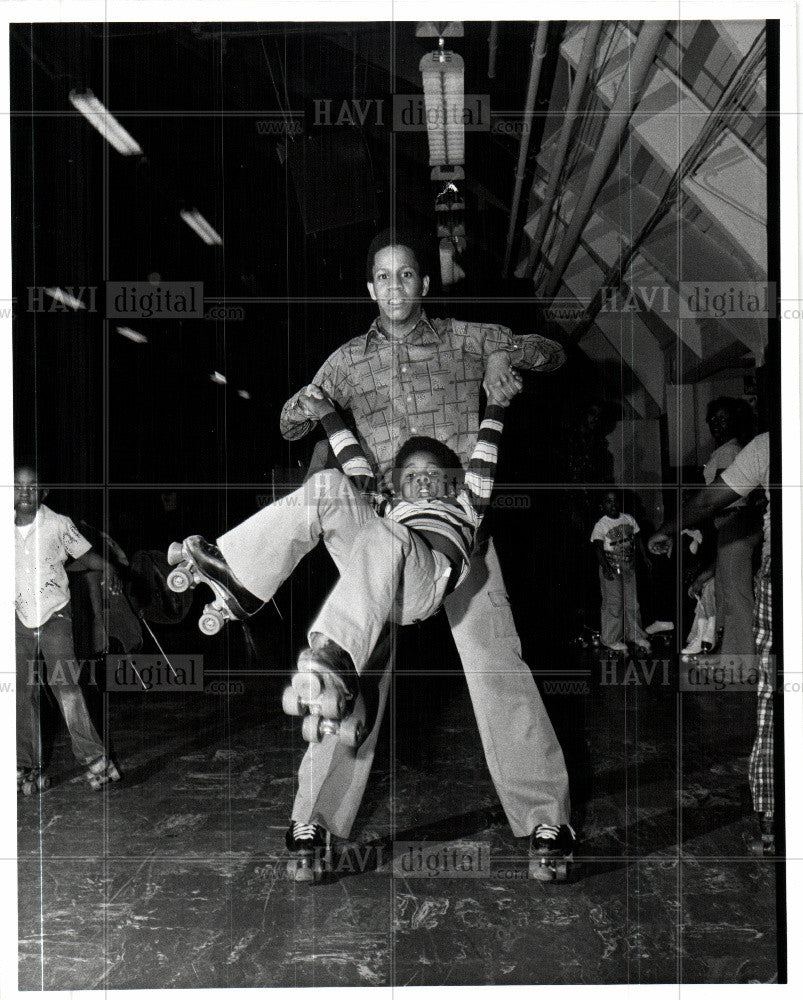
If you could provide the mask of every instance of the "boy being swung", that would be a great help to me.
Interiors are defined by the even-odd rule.
[[[74,651],[68,571],[88,569],[104,572],[107,587],[115,594],[121,588],[114,568],[94,551],[70,519],[53,511],[42,503],[48,491],[39,487],[35,470],[25,464],[15,470],[14,500],[15,522],[17,714],[17,789],[28,794],[49,784],[42,774],[39,698],[40,689],[36,675],[37,661],[42,660],[46,679],[56,699],[69,731],[74,757],[87,768],[86,776],[93,790],[110,781],[117,781],[120,776],[90,718],[78,680],[80,665]]]

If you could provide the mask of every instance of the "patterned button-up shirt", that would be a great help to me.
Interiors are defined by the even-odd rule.
[[[70,559],[78,559],[91,549],[91,545],[77,529],[69,517],[58,514],[42,503],[29,530],[15,527],[16,555],[16,611],[21,623],[34,630],[48,621],[50,617],[69,603],[70,595],[67,572],[64,564]]]
[[[311,381],[322,388],[336,404],[352,413],[360,443],[385,487],[389,486],[393,459],[401,444],[411,436],[430,436],[450,447],[460,458],[465,468],[472,452],[479,428],[479,394],[487,358],[494,351],[507,350],[515,367],[545,372],[554,370],[566,360],[559,344],[535,334],[515,336],[505,326],[467,322],[454,319],[429,319],[423,314],[418,324],[402,342],[389,339],[377,318],[366,333],[339,347],[324,363]],[[306,435],[314,425],[298,406],[301,390],[284,403],[279,426],[285,439],[294,440]]]

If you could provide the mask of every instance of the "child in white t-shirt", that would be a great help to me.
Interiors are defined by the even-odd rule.
[[[630,514],[621,513],[617,495],[613,490],[603,494],[601,505],[603,515],[593,528],[591,538],[600,566],[599,573],[602,596],[601,619],[601,640],[603,645],[617,652],[627,651],[626,641],[634,642],[641,651],[650,652],[651,648],[646,634],[642,628],[636,587],[635,556],[636,544],[644,555],[637,522]]]

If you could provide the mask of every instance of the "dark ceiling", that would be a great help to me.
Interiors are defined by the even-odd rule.
[[[278,411],[290,393],[310,379],[330,350],[366,328],[374,313],[364,285],[364,250],[375,229],[399,218],[434,232],[434,188],[429,178],[426,132],[396,132],[371,111],[362,125],[338,129],[315,126],[315,100],[392,104],[392,94],[420,94],[418,62],[437,40],[416,37],[413,23],[297,24],[45,24],[12,26],[12,189],[14,232],[16,438],[21,451],[36,447],[57,480],[83,483],[257,482],[307,459],[307,451],[278,437]],[[518,148],[516,136],[487,131],[466,133],[467,278],[447,305],[451,314],[498,321],[522,330],[533,324],[526,283],[503,282],[500,275]],[[144,281],[202,281],[207,299],[230,299],[243,308],[242,320],[142,320],[136,328],[150,338],[147,345],[132,344],[103,321],[104,281]],[[467,23],[465,37],[448,41],[466,62],[466,93],[489,94],[492,110],[510,120],[520,118],[529,70],[534,24],[509,22],[500,24],[496,77],[488,80],[488,23]],[[144,158],[122,157],[70,105],[69,92],[89,87],[140,143]],[[29,287],[97,287],[98,311],[28,311]],[[181,207],[196,207],[224,238],[222,247],[208,247],[178,218]],[[537,108],[547,105],[562,24],[554,22]],[[304,132],[287,139],[257,123],[283,123],[289,109]],[[315,231],[315,205],[331,208],[339,224]],[[226,374],[227,387],[209,381],[212,370]],[[538,151],[540,119],[536,124],[532,154]]]

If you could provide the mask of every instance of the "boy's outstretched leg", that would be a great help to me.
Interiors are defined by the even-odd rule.
[[[175,567],[167,578],[168,587],[175,592],[182,593],[200,583],[206,583],[214,593],[215,601],[206,605],[198,626],[203,633],[213,635],[220,631],[227,620],[241,620],[255,614],[264,604],[240,582],[229,566],[218,547],[208,542],[200,534],[187,537],[182,543],[175,542],[170,545],[167,556],[169,563]]]
[[[204,633],[212,635],[219,631],[227,620],[239,620],[257,613],[292,573],[299,561],[322,540],[340,571],[347,560],[353,539],[366,521],[377,517],[373,508],[343,473],[337,470],[325,470],[310,477],[302,487],[262,508],[249,518],[217,539],[217,545],[211,544],[198,535],[190,536],[182,543],[173,543],[168,550],[168,561],[176,567],[168,577],[168,586],[177,593],[203,582],[210,586],[215,595],[215,601],[206,607],[198,626]]]

